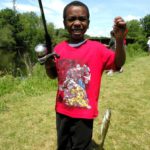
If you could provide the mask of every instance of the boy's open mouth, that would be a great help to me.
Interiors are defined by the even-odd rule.
[[[72,29],[72,33],[75,34],[81,34],[82,33],[82,29]]]

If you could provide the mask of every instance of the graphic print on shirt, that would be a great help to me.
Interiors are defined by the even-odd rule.
[[[72,60],[66,60],[64,59],[60,61],[58,65],[59,65],[60,71],[59,70],[59,75],[61,82],[61,83],[59,86],[59,91],[63,92],[63,102],[68,106],[73,107],[77,107],[90,109],[91,107],[89,104],[88,98],[87,96],[86,89],[90,80],[91,76],[90,72],[90,68],[85,64],[82,65]]]

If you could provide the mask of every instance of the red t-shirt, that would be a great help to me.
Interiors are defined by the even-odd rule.
[[[98,113],[98,101],[101,82],[101,78],[102,74],[105,69],[111,69],[115,67],[114,64],[115,53],[112,51],[108,49],[102,44],[98,42],[89,40],[88,39],[85,43],[80,46],[76,47],[72,47],[65,41],[64,41],[57,45],[54,49],[55,52],[60,55],[60,58],[56,60],[56,65],[58,76],[58,88],[56,100],[56,112],[69,116],[73,118],[82,118],[91,119],[97,117]]]

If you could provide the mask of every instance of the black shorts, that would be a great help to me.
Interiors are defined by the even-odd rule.
[[[71,118],[67,116],[57,113],[56,114],[57,135],[57,150],[90,150],[91,148],[92,141],[93,123],[93,119],[83,119]]]

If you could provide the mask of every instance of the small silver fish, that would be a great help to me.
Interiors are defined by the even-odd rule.
[[[104,142],[106,137],[107,132],[109,127],[111,115],[111,109],[107,109],[105,112],[102,122],[100,130],[101,136],[100,143],[100,147],[103,149]]]

